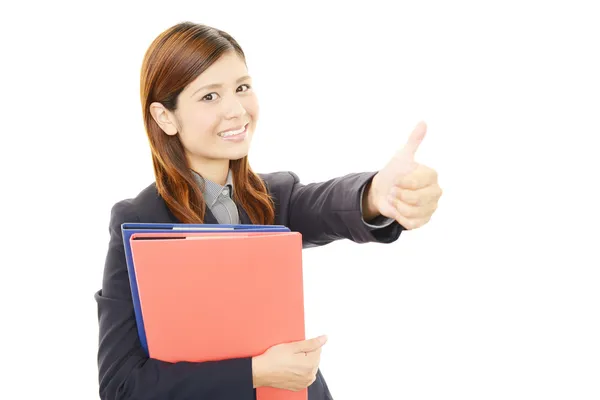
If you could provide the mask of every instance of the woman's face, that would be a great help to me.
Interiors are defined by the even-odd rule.
[[[225,54],[192,82],[179,94],[175,114],[169,112],[160,105],[153,106],[153,114],[165,132],[170,135],[178,134],[185,149],[190,166],[197,171],[212,165],[228,163],[232,160],[243,158],[248,154],[252,137],[256,126],[259,110],[257,98],[251,86],[252,82],[243,59],[232,51]]]

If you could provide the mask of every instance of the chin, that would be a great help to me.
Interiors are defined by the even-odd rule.
[[[240,149],[240,151],[233,151],[227,152],[224,156],[224,158],[226,158],[230,160],[238,160],[243,158],[247,156],[249,152],[248,149]]]
[[[246,154],[236,156],[232,156],[226,157],[231,161],[236,161],[242,159],[247,156],[247,152]]]
[[[231,160],[235,160],[240,159],[246,157],[249,153],[250,147],[250,143],[247,138],[243,143],[239,143],[231,148],[225,150],[224,154],[225,158],[229,158]]]

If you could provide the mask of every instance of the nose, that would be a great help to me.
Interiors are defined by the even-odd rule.
[[[246,111],[242,104],[238,100],[234,95],[229,100],[225,105],[224,116],[227,119],[232,119],[239,118],[245,115]]]

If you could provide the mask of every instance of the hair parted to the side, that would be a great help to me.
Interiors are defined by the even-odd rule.
[[[150,113],[150,105],[154,102],[159,102],[166,108],[174,112],[177,106],[177,98],[184,88],[195,79],[226,52],[233,50],[245,61],[245,54],[237,42],[228,33],[205,25],[188,22],[182,22],[162,32],[151,44],[144,57],[141,72],[140,92],[144,124],[151,148],[157,190],[173,214],[183,223],[203,223],[205,214],[205,201],[189,167],[179,135],[170,136],[163,132]],[[274,224],[274,210],[273,203],[262,180],[251,170],[247,157],[237,160],[231,160],[230,165],[234,179],[234,199],[247,213],[254,224]]]

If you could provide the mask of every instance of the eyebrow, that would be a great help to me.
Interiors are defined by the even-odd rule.
[[[219,83],[214,83],[216,84],[211,84],[203,86],[194,91],[190,97],[192,97],[202,90],[213,89],[219,88],[223,86],[223,84]],[[246,75],[236,80],[236,84],[238,84],[246,80],[251,79],[250,75]]]

